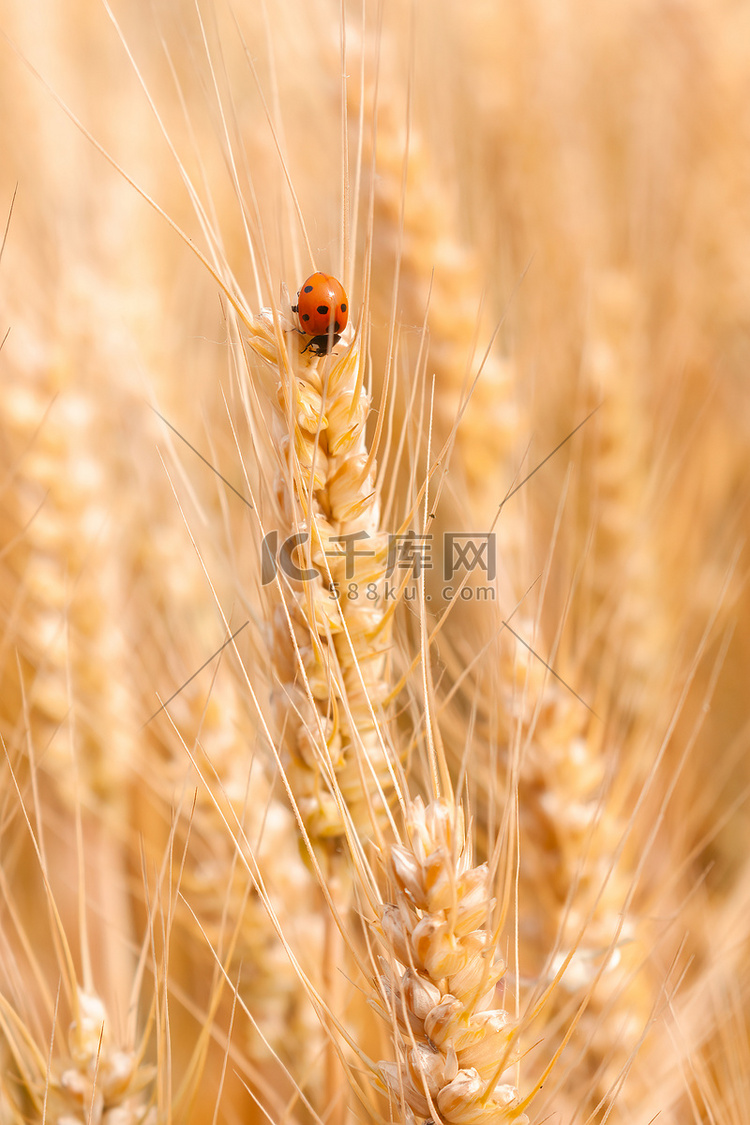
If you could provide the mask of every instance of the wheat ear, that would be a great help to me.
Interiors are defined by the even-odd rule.
[[[305,947],[300,961],[307,970],[320,958],[321,925],[313,888],[296,846],[293,817],[287,805],[276,796],[263,770],[262,755],[248,756],[253,738],[233,680],[223,677],[214,681],[208,701],[186,690],[170,706],[170,717],[179,735],[148,751],[164,758],[152,798],[162,816],[145,821],[156,861],[169,845],[170,831],[175,835],[175,851],[184,858],[173,870],[179,944],[187,956],[185,990],[196,971],[208,980],[214,972],[221,987],[228,978],[239,1003],[250,1015],[252,1026],[246,1048],[250,1058],[267,1060],[274,1052],[299,1066],[319,1048],[319,1029],[297,977],[269,919],[269,907],[284,926],[290,943],[296,930],[305,930]],[[261,869],[267,903],[262,902],[256,884]],[[183,794],[175,807],[175,793]]]
[[[9,472],[15,494],[5,510],[13,521],[3,546],[4,598],[12,608],[15,651],[9,646],[4,650],[1,713],[3,731],[13,748],[29,735],[45,750],[45,764],[60,792],[72,801],[75,775],[92,798],[118,803],[127,756],[123,722],[130,696],[122,643],[109,626],[109,614],[116,612],[122,590],[122,570],[117,551],[118,536],[105,514],[112,484],[100,458],[102,418],[91,395],[74,386],[72,354],[59,367],[29,368],[22,353],[14,377],[7,382],[0,407],[0,440],[16,459]],[[100,730],[108,730],[108,752],[102,752]],[[70,743],[75,740],[76,771],[71,770]],[[16,724],[25,707],[30,729]]]
[[[13,1065],[37,1120],[76,1125],[91,1123],[98,1125],[155,1125],[158,1119],[151,1092],[155,1069],[143,1062],[143,1045],[133,1049],[121,1047],[112,1035],[110,1016],[99,996],[78,987],[73,998],[73,1017],[66,1036],[55,1034],[50,1058],[49,1048],[35,1042],[29,1030],[8,1003],[0,995],[0,1024]],[[20,1125],[29,1120],[26,1110],[8,1100],[8,1116],[1,1119],[9,1125]]]
[[[474,865],[461,808],[449,798],[438,798],[425,807],[420,797],[409,803],[405,840],[387,847],[384,857],[389,883],[388,900],[380,903],[377,928],[384,953],[376,981],[376,1005],[391,1027],[396,1047],[396,1060],[379,1063],[379,1078],[397,1107],[396,1119],[444,1122],[459,1125],[514,1121],[522,1125],[528,1121],[516,1086],[501,1080],[505,1071],[517,1060],[517,1023],[497,1002],[506,965],[496,952],[496,936],[492,928],[495,907],[488,864]]]
[[[366,446],[365,429],[369,406],[359,341],[322,358],[305,351],[305,340],[286,315],[266,310],[254,321],[249,334],[250,377],[257,376],[257,356],[270,368],[276,383],[276,426],[280,456],[275,488],[280,542],[296,543],[293,566],[307,572],[302,580],[281,563],[272,592],[272,661],[276,682],[274,701],[284,772],[299,813],[312,840],[336,839],[352,826],[366,837],[385,813],[395,765],[383,734],[383,704],[388,693],[387,656],[391,633],[391,615],[383,597],[388,542],[380,527],[374,460]],[[349,582],[357,592],[357,598],[348,597]]]
[[[380,28],[376,69],[374,42],[362,49],[367,70],[363,91],[355,81],[346,88],[351,121],[363,117],[373,153],[363,166],[372,170],[373,273],[380,278],[394,279],[394,284],[373,286],[373,319],[388,320],[396,308],[401,325],[426,325],[425,365],[436,387],[433,417],[435,447],[456,443],[452,471],[465,479],[464,504],[479,523],[489,523],[497,510],[498,499],[524,427],[516,395],[516,373],[512,360],[501,354],[496,337],[499,324],[489,333],[484,332],[489,319],[483,306],[484,286],[478,257],[460,234],[458,211],[445,191],[434,190],[442,174],[426,132],[410,119],[406,87],[394,64],[400,30],[394,35]]]
[[[597,276],[593,285],[583,374],[591,406],[599,406],[584,448],[594,445],[592,456],[584,458],[583,484],[590,497],[593,525],[580,529],[583,541],[592,536],[590,565],[587,569],[585,596],[590,600],[585,614],[598,638],[589,638],[591,666],[599,668],[599,680],[607,674],[616,679],[618,707],[637,714],[644,725],[660,710],[669,636],[663,587],[658,578],[658,538],[648,531],[655,497],[648,495],[655,484],[646,432],[651,424],[644,398],[641,373],[646,363],[642,308],[633,278],[614,271]],[[602,667],[603,638],[616,633],[619,639],[615,668]],[[604,659],[612,660],[612,654],[604,652]]]

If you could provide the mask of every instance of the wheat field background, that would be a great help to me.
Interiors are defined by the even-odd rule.
[[[0,1123],[434,1122],[438,1125],[605,1122],[742,1125],[750,1120],[750,854],[747,682],[750,640],[746,533],[750,509],[750,11],[736,0],[494,0],[334,3],[329,0],[135,0],[109,8],[102,0],[0,0],[0,207],[4,232],[0,274]],[[351,298],[350,330],[329,358],[305,352],[289,304],[313,268],[340,276]],[[264,582],[263,535],[303,533],[314,583]],[[430,565],[387,603],[386,539],[411,532],[433,548]],[[447,593],[443,570],[446,536],[492,536],[496,574],[477,568]],[[339,602],[322,555],[339,534],[360,534],[377,546]]]

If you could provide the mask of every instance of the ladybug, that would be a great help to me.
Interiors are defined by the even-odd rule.
[[[302,351],[311,350],[315,355],[322,356],[328,354],[338,342],[341,334],[348,322],[348,297],[341,283],[333,276],[320,272],[316,272],[306,279],[298,293],[298,304],[292,307],[292,311],[297,313],[303,334],[313,337]]]

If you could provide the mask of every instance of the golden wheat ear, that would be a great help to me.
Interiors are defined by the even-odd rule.
[[[82,844],[91,836],[78,808],[75,825],[62,832],[55,843],[61,854],[69,847],[77,848],[79,865],[77,895],[80,906],[76,956],[65,926],[71,928],[69,904],[59,905],[51,879],[58,857],[51,859],[49,843],[52,802],[41,808],[39,779],[32,780],[29,807],[9,758],[6,769],[16,797],[20,825],[27,835],[29,862],[23,886],[17,873],[0,872],[3,907],[3,956],[0,999],[0,1036],[7,1065],[2,1084],[9,1121],[104,1121],[108,1115],[126,1125],[151,1125],[155,1120],[157,1068],[146,1059],[153,1022],[153,1008],[136,1033],[134,1018],[125,1031],[95,987],[93,962],[103,960],[89,930],[100,922],[87,895]],[[131,959],[130,1015],[134,1015],[142,982],[143,960]],[[38,912],[36,928],[29,932],[26,915],[30,901],[35,903]],[[105,862],[115,854],[108,840],[101,850]],[[49,958],[57,969],[56,988],[50,984]]]
[[[388,659],[392,615],[384,598],[388,540],[380,526],[374,459],[368,451],[365,432],[370,402],[364,386],[364,363],[358,339],[337,346],[331,355],[319,356],[307,350],[304,336],[278,311],[263,310],[247,337],[248,376],[259,386],[273,386],[276,470],[272,485],[278,527],[264,527],[264,557],[273,640],[270,651],[279,763],[305,832],[312,843],[373,834],[388,818],[389,795],[395,782],[396,757],[387,740],[384,705],[388,692]]]
[[[379,905],[377,929],[381,951],[373,1001],[392,1031],[397,1059],[378,1064],[378,1079],[394,1105],[394,1117],[447,1122],[456,1125],[482,1125],[489,1122],[528,1122],[517,1088],[504,1080],[504,1074],[519,1058],[516,1020],[497,1002],[506,966],[498,954],[492,924],[495,907],[488,864],[474,865],[461,808],[450,798],[439,798],[426,806],[418,797],[409,806],[403,843],[389,845],[384,854],[389,897]]]

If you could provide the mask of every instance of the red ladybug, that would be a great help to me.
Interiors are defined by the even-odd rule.
[[[341,283],[333,276],[320,272],[316,272],[306,279],[298,294],[298,303],[291,310],[297,312],[302,332],[313,337],[302,351],[311,350],[314,354],[322,356],[328,353],[338,341],[348,321],[348,297]]]

